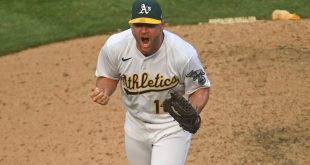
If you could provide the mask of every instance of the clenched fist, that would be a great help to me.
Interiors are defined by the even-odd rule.
[[[94,102],[99,103],[97,104],[105,105],[107,104],[109,100],[109,96],[107,95],[105,90],[103,89],[101,89],[97,87],[93,88],[91,90],[91,96],[90,96]]]

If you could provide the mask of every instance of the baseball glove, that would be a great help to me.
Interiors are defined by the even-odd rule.
[[[179,124],[183,129],[191,133],[196,133],[199,128],[201,123],[201,119],[199,115],[196,110],[192,106],[183,96],[174,91],[169,94],[171,94],[171,98],[170,99],[166,99],[163,104],[164,110],[164,111],[169,113]]]

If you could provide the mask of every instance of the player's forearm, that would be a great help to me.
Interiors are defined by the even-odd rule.
[[[191,102],[192,106],[196,109],[198,113],[200,113],[206,105],[208,101],[209,97],[210,88],[203,88],[199,89],[191,95]]]
[[[100,89],[104,89],[105,90],[107,95],[110,96],[113,94],[117,86],[118,82],[118,80],[115,80],[104,77],[98,77],[96,83],[96,87]]]

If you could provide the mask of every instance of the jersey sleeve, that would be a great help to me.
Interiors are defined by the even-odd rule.
[[[196,91],[197,89],[202,88],[208,88],[212,85],[211,84],[205,71],[200,61],[196,52],[195,50],[193,53],[193,54],[186,65],[185,66],[183,74],[185,81],[184,79],[185,89],[185,94],[188,95],[189,95]]]
[[[119,75],[117,67],[118,67],[117,60],[115,56],[113,57],[108,48],[107,44],[105,44],[102,49],[101,49],[98,57],[96,71],[95,73],[96,77],[106,77],[111,79],[118,80],[120,76]]]

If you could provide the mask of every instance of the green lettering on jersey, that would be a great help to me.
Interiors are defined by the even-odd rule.
[[[149,78],[149,77],[148,73],[143,73],[142,75],[134,74],[130,76],[123,75],[122,78],[122,85],[125,91],[128,95],[134,95],[141,94],[149,92],[158,92],[168,90],[173,88],[178,85],[179,81],[179,79],[175,76],[174,76],[170,78],[166,78],[162,75],[161,74],[157,74],[154,79]]]

